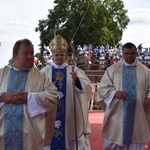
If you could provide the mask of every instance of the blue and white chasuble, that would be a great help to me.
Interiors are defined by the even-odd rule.
[[[23,150],[23,104],[6,104],[5,102],[4,117],[4,149],[7,150]],[[8,87],[7,91],[10,92],[24,92],[26,82],[28,75],[28,71],[25,71],[11,70],[9,80]]]
[[[126,92],[127,96],[123,101],[123,144],[128,147],[131,143],[132,141],[132,137],[134,125],[135,112],[136,106],[137,91],[136,86],[137,82],[136,71],[136,66],[123,66],[123,91]]]
[[[51,145],[51,150],[57,150],[57,149],[61,150],[65,150],[66,149],[66,145],[65,138],[66,140],[65,133],[65,119],[66,113],[65,115],[66,104],[66,100],[65,102],[66,96],[66,78],[67,80],[66,71],[66,67],[63,69],[57,69],[53,67],[52,68],[52,82],[54,82],[56,86],[58,91],[57,104],[57,110],[55,124],[54,133]]]

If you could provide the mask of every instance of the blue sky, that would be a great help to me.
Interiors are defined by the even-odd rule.
[[[12,0],[14,1],[6,0],[0,0],[1,5],[0,6],[0,22],[1,20],[0,27],[0,40],[1,44],[0,49],[0,68],[7,64],[9,59],[11,58],[12,52],[12,48],[15,42],[19,39],[25,38],[29,38],[33,43],[35,47],[35,52],[38,52],[39,36],[39,34],[34,31],[38,24],[38,20],[42,19],[46,19],[48,13],[48,9],[52,9],[54,5],[52,0]],[[149,37],[150,29],[150,0],[123,0],[125,5],[125,7],[128,11],[128,15],[130,19],[130,22],[123,34],[122,42],[123,44],[130,41],[131,42],[135,43],[137,47],[141,42],[143,45],[143,47],[150,47],[150,35]]]

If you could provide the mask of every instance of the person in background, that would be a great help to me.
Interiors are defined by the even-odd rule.
[[[57,89],[54,85],[44,73],[38,71],[34,66],[34,47],[30,40],[26,39],[21,39],[16,42],[13,48],[13,63],[4,67],[0,69],[0,128],[1,132],[0,137],[0,150],[42,150],[43,147],[49,145],[51,142],[52,136],[53,134],[54,122],[56,114],[57,94]],[[50,134],[46,135],[46,133],[47,132]]]
[[[49,63],[46,67],[41,70],[43,72],[47,75],[56,86],[58,90],[58,94],[57,113],[55,123],[54,134],[50,148],[52,150],[75,150],[78,146],[78,150],[90,150],[90,144],[87,135],[91,133],[91,129],[89,125],[88,116],[88,104],[90,99],[91,89],[90,81],[86,75],[83,70],[76,68],[78,67],[68,65],[66,62],[66,55],[68,43],[67,42],[62,36],[58,35],[54,37],[50,43],[50,48],[52,52],[53,62],[50,66]]]
[[[149,127],[150,121],[148,122],[147,114],[150,114],[147,110],[148,108],[148,104],[150,101],[150,70],[136,59],[137,53],[136,46],[130,42],[123,45],[122,54],[123,54],[123,58],[115,64],[111,65],[105,72],[100,82],[100,87],[97,92],[97,105],[101,108],[105,110],[104,120],[102,132],[102,136],[105,137],[104,146],[104,150],[145,150],[144,143],[150,141],[150,132]]]
[[[72,63],[72,53],[70,52],[66,54],[66,63],[70,65],[72,65],[73,61]]]

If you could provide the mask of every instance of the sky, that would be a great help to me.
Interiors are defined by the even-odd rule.
[[[143,47],[150,47],[150,35],[149,37],[150,31],[150,0],[123,0],[123,1],[125,5],[125,9],[129,10],[127,15],[128,15],[130,19],[130,21],[128,25],[126,30],[125,30],[123,34],[122,43],[131,42],[133,42],[137,47],[141,42]]]
[[[31,40],[34,45],[35,51],[35,53],[40,51],[39,50],[38,44],[40,43],[39,38],[39,33],[35,32],[35,28],[38,27],[38,20],[45,19],[47,19],[48,11],[49,9],[53,9],[54,5],[52,0],[12,0],[14,1],[6,0],[0,0],[0,43],[1,41],[0,50],[0,68],[3,67],[8,64],[8,62],[10,59],[12,55],[12,49],[15,42],[20,39],[27,38]],[[129,16],[130,20],[129,24],[123,34],[122,43],[123,44],[127,42],[132,42],[137,46],[142,43],[143,47],[150,47],[150,35],[149,37],[150,31],[150,0],[123,0],[125,7],[128,11],[127,15]]]

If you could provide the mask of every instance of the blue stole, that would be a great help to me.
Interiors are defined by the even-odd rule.
[[[137,92],[136,87],[137,82],[136,77],[136,66],[123,66],[123,91],[126,92],[127,96],[123,101],[123,144],[128,147],[129,147],[130,143],[131,145],[133,132],[134,124],[135,113],[136,105]]]
[[[23,150],[23,104],[6,104],[5,102],[4,115],[4,149],[7,150]],[[12,92],[14,91],[19,92],[23,92],[25,88],[26,81],[27,79],[28,73],[27,71],[23,71],[11,70],[7,90],[8,92]]]
[[[57,100],[58,100],[57,105],[57,112],[56,116],[55,123],[54,133],[51,145],[51,150],[60,149],[60,150],[64,150],[66,149],[66,145],[65,138],[66,140],[65,133],[65,119],[66,113],[65,115],[66,103],[66,68],[62,69],[57,69],[53,67],[52,68],[52,82],[54,82],[56,86],[58,91],[58,95]]]

